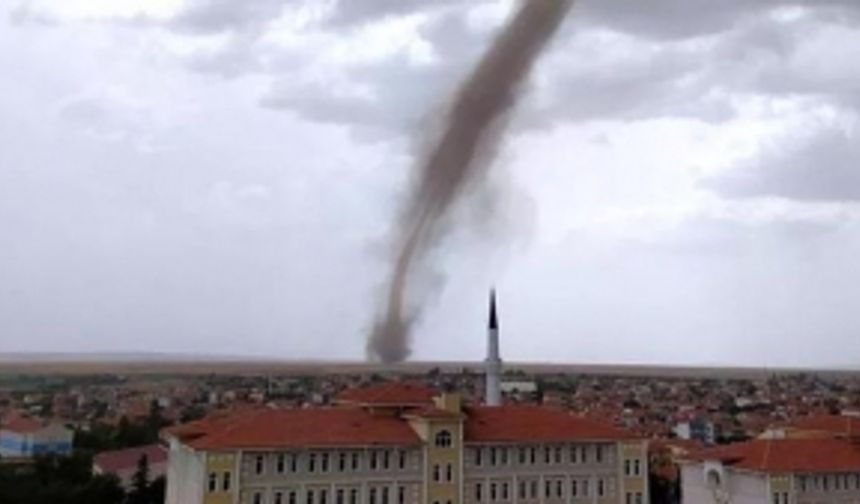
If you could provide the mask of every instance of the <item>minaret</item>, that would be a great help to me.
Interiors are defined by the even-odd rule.
[[[499,348],[499,329],[496,304],[495,288],[490,291],[490,299],[488,331],[488,340],[487,357],[485,363],[486,368],[485,389],[485,404],[488,406],[501,406],[500,375],[502,364]]]

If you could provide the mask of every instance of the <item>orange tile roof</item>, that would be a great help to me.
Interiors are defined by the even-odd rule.
[[[759,439],[707,449],[690,455],[687,459],[693,461],[716,460],[735,468],[772,473],[815,472],[840,472],[860,470],[860,447],[849,440],[834,438],[822,439]]]
[[[315,408],[311,409],[263,410],[216,419],[206,419],[165,431],[166,435],[178,437],[193,448],[207,450],[225,449],[282,448],[337,446],[398,445],[413,445],[421,442],[407,422],[393,416],[375,415],[363,409],[355,408]]]
[[[345,390],[336,396],[336,401],[342,403],[383,406],[408,406],[432,404],[437,392],[431,388],[419,383],[397,382],[386,382],[380,384]]]
[[[510,405],[498,407],[475,407],[466,409],[465,438],[466,442],[513,442],[518,441],[551,442],[560,442],[584,439],[605,440],[615,440],[633,438],[631,434],[615,428],[607,424],[574,415],[564,411],[543,407]]]
[[[36,432],[44,428],[44,424],[40,421],[21,414],[16,412],[11,414],[0,426],[4,430],[15,432],[21,434]]]
[[[850,436],[860,436],[860,417],[837,415],[817,415],[798,419],[784,426],[787,428],[804,431],[813,431],[835,435]]]

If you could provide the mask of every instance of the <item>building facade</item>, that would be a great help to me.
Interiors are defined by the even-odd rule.
[[[765,437],[745,442],[706,449],[692,454],[682,464],[682,494],[684,504],[730,503],[735,504],[848,504],[860,503],[860,439],[852,432],[859,420],[839,417],[823,417],[805,420],[792,425],[770,430]]]
[[[74,432],[62,425],[55,423],[46,424],[38,420],[21,415],[13,415],[0,424],[0,457],[9,458],[30,458],[36,455],[52,453],[66,455],[71,454]]]
[[[337,407],[260,411],[206,419],[165,431],[169,444],[167,504],[647,504],[647,443],[611,427],[559,410],[533,406],[463,406],[457,393],[437,395],[416,385],[388,384],[345,393]]]

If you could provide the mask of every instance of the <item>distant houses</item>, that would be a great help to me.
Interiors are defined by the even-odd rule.
[[[36,455],[52,453],[63,455],[71,454],[74,435],[73,431],[58,423],[46,422],[17,413],[12,413],[0,422],[0,457],[6,458],[23,459],[31,458]]]

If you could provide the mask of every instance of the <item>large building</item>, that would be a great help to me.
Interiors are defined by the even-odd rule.
[[[494,405],[502,402],[498,390],[499,356],[496,311],[491,316],[488,358],[488,405],[464,405],[458,393],[440,393],[417,384],[390,383],[342,392],[333,408],[269,409],[208,418],[164,431],[170,445],[168,471],[167,504],[642,504],[648,503],[647,443],[613,427],[560,410],[536,406]]]
[[[66,455],[71,453],[74,435],[73,431],[58,423],[49,423],[17,413],[13,413],[0,422],[0,457],[15,459],[27,459],[37,455],[52,453]]]
[[[745,442],[711,448],[691,454],[682,465],[682,494],[684,504],[844,504],[860,502],[860,418],[826,416],[807,419],[769,430],[764,437]]]

